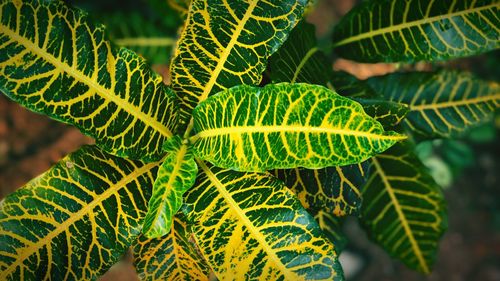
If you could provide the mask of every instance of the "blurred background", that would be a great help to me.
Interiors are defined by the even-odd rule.
[[[390,258],[381,248],[370,242],[354,218],[349,218],[343,229],[351,241],[340,257],[348,280],[449,280],[453,281],[472,280],[500,281],[500,133],[500,114],[493,121],[475,129],[461,140],[424,142],[418,145],[418,153],[444,191],[448,204],[449,228],[441,240],[438,257],[433,271],[428,277],[408,269],[401,263]],[[92,140],[84,136],[78,130],[25,110],[0,94],[0,199],[47,169],[65,155],[75,150],[83,144],[91,144]],[[413,65],[379,64],[360,64],[340,59],[335,61],[332,67],[337,70],[344,70],[362,79],[372,76],[393,72],[401,68],[425,70],[440,68],[455,68],[472,72],[482,79],[500,82],[500,51],[494,51],[480,56],[433,64],[425,63]],[[317,8],[308,15],[307,21],[316,25],[316,34],[321,44],[328,44],[334,23],[356,4],[356,0],[318,0]],[[103,276],[101,280],[138,280],[128,256]],[[168,66],[155,63],[154,68],[168,80]],[[99,1],[102,9],[112,9],[119,1]],[[89,9],[87,1],[76,1],[76,5]]]

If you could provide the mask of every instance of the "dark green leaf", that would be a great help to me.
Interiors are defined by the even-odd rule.
[[[444,60],[452,58],[474,55],[500,47],[500,3],[496,0],[483,0],[479,1],[461,0],[441,0],[437,1],[423,0],[373,0],[362,2],[348,13],[335,27],[333,35],[335,51],[341,56],[350,59],[363,62],[413,62],[423,60]]]
[[[413,132],[425,137],[455,137],[460,136],[470,128],[489,120],[500,104],[500,86],[495,82],[488,82],[480,80],[469,74],[452,71],[440,71],[432,73],[423,73],[419,72],[407,73],[395,73],[384,76],[371,78],[367,81],[378,93],[388,100],[409,105],[409,112],[404,122]]]
[[[361,193],[360,188],[366,181],[368,163],[364,163],[339,167],[331,167],[311,170],[299,168],[284,170],[276,170],[274,173],[278,179],[282,180],[297,196],[306,209],[320,209],[336,216],[343,216],[351,214],[357,214],[361,205]]]
[[[444,203],[444,199],[441,189],[427,172],[425,167],[413,152],[413,146],[406,143],[400,143],[383,153],[371,158],[371,175],[362,191],[364,203],[361,208],[362,212],[361,222],[365,225],[371,237],[392,256],[399,259],[411,268],[426,273],[430,272],[434,262],[439,240],[447,227],[447,217]]]
[[[347,238],[342,230],[343,223],[345,218],[337,217],[331,213],[321,210],[317,211],[314,217],[323,232],[330,240],[335,246],[336,253],[340,253],[346,246],[348,242]]]

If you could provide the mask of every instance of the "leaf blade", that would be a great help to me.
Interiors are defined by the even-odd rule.
[[[194,184],[198,170],[194,157],[189,150],[188,144],[182,144],[182,140],[179,136],[175,136],[167,141],[166,146],[169,147],[165,150],[168,154],[159,169],[157,177],[153,185],[153,193],[148,205],[148,211],[145,218],[142,232],[149,238],[158,238],[168,233],[175,215],[182,205],[182,195]]]
[[[5,198],[0,204],[0,244],[10,246],[0,248],[0,279],[5,280],[46,279],[61,280],[66,278],[83,279],[94,279],[100,276],[119,259],[140,233],[142,220],[145,214],[147,201],[158,163],[144,164],[115,157],[103,152],[95,146],[85,146],[76,152],[69,155],[45,173],[31,181],[24,187]]]
[[[172,133],[176,128],[176,117],[175,96],[162,82],[161,77],[150,70],[144,60],[131,51],[123,48],[115,49],[106,40],[105,31],[102,25],[93,25],[83,11],[66,7],[63,2],[25,2],[17,4],[7,1],[0,5],[1,21],[0,39],[3,43],[1,47],[3,54],[0,58],[0,88],[12,99],[33,111],[46,114],[57,120],[74,125],[84,133],[95,138],[98,144],[107,151],[116,155],[149,161],[161,158],[161,145]],[[24,19],[18,25],[17,18]]]
[[[185,221],[185,217],[179,213],[173,219],[173,225],[167,236],[161,238],[149,239],[142,235],[137,240],[133,247],[134,259],[134,264],[139,276],[141,280],[162,280],[166,279],[173,280],[199,280],[208,281],[209,268],[204,260],[196,251],[189,239],[188,227]]]
[[[343,57],[363,62],[413,62],[423,60],[440,60],[473,55],[500,47],[498,15],[500,4],[494,0],[472,2],[463,0],[437,1],[392,1],[376,0],[362,3],[349,12],[337,26],[333,33],[335,51]]]
[[[364,113],[360,105],[321,86],[302,84],[280,83],[259,88],[248,86],[238,86],[214,96],[197,106],[193,113],[195,133],[194,153],[198,158],[209,161],[220,167],[249,171],[263,171],[273,169],[283,169],[299,167],[314,168],[351,164],[361,162],[376,153],[384,150],[405,137],[392,132],[385,132],[380,124]],[[304,143],[308,148],[303,148]]]
[[[419,135],[426,138],[441,137],[449,138],[462,136],[469,129],[490,119],[495,111],[500,105],[500,86],[494,82],[487,82],[476,78],[471,74],[443,70],[438,72],[426,73],[415,72],[411,73],[396,73],[384,76],[370,78],[368,82],[380,95],[389,100],[409,105],[409,111],[404,123],[411,129]]]
[[[181,101],[181,123],[187,123],[194,107],[209,96],[232,86],[243,84],[258,84],[261,79],[261,74],[265,68],[267,59],[281,44],[285,39],[289,30],[294,26],[296,21],[302,14],[307,1],[303,0],[295,1],[280,1],[271,3],[259,0],[245,1],[215,1],[211,3],[201,0],[193,0],[191,4],[187,20],[187,24],[181,36],[171,68],[172,78],[172,86]],[[250,31],[250,26],[255,26],[257,31]]]
[[[447,221],[444,198],[440,188],[426,171],[424,166],[412,152],[412,147],[406,142],[395,146],[384,153],[372,158],[372,174],[363,189],[363,197],[366,203],[362,207],[362,214],[361,221],[368,229],[371,237],[391,255],[401,260],[409,267],[425,273],[429,273],[435,258],[438,242],[447,227]]]
[[[200,175],[194,188],[188,191],[186,198],[186,212],[198,245],[213,270],[220,279],[228,278],[242,280],[257,278],[296,280],[303,278],[314,279],[339,280],[342,274],[332,245],[323,237],[319,228],[313,218],[303,209],[290,191],[281,183],[269,175],[253,173],[240,173],[207,166],[202,162],[198,162],[200,169]],[[294,230],[295,239],[288,239],[282,235],[276,235],[275,231],[287,231],[281,228],[290,228]],[[266,211],[270,209],[274,212]]]

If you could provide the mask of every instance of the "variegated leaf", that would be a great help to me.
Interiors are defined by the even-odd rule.
[[[200,174],[194,187],[187,192],[185,209],[196,241],[203,255],[219,279],[226,280],[341,280],[342,274],[333,245],[323,235],[317,224],[291,192],[281,182],[270,175],[254,173],[243,173],[206,166],[203,162],[199,162]]]
[[[194,157],[190,150],[190,147],[186,144],[182,144],[182,139],[178,136],[174,136],[167,141],[165,145],[165,150],[168,154],[159,169],[158,174],[153,186],[153,193],[148,205],[148,212],[144,221],[143,232],[147,238],[157,238],[168,233],[170,229],[174,215],[181,207],[183,194],[194,184],[198,170]]]
[[[330,240],[335,246],[336,252],[340,254],[340,253],[346,246],[348,241],[346,235],[343,233],[342,228],[345,218],[335,216],[335,215],[330,213],[323,210],[315,211],[314,217],[323,232]]]
[[[302,15],[307,0],[299,0],[268,1],[260,0],[237,0],[233,1],[221,0],[192,0],[186,26],[181,36],[171,68],[172,78],[172,86],[181,101],[181,121],[187,125],[191,117],[191,112],[196,105],[211,95],[233,86],[243,84],[258,84],[261,79],[261,74],[266,67],[267,59],[285,40],[288,34]]]
[[[395,62],[400,61],[411,62],[423,60],[441,60],[478,54],[500,47],[500,2],[496,0],[483,0],[479,1],[461,0],[442,0],[438,1],[424,0],[374,0],[362,2],[347,14],[335,27],[333,35],[335,52],[348,59],[365,62]]]
[[[131,51],[123,48],[117,49],[113,48],[106,39],[104,26],[92,24],[86,13],[79,10],[66,7],[62,1],[34,1],[2,1],[0,7],[0,90],[12,99],[34,111],[46,114],[55,119],[75,125],[83,132],[95,138],[98,145],[111,153],[121,156],[146,160],[158,160],[162,154],[161,147],[166,139],[171,136],[177,125],[177,115],[174,95],[162,82],[162,78],[148,68],[144,60]]]
[[[6,197],[0,204],[0,280],[87,280],[96,279],[117,262],[140,233],[141,228],[158,163],[143,164],[112,156],[93,146],[86,146],[62,159],[58,164],[20,189]]]
[[[278,179],[282,180],[298,197],[302,204],[307,209],[319,209],[337,216],[343,216],[358,213],[361,203],[361,193],[360,189],[365,182],[367,174],[368,165],[365,161],[364,163],[339,167],[330,167],[311,170],[299,168],[284,170],[276,170],[274,173]]]
[[[444,203],[444,199],[441,189],[427,172],[425,167],[413,152],[413,147],[407,143],[402,143],[396,145],[387,151],[371,159],[371,176],[362,190],[363,200],[361,221],[366,227],[371,237],[387,251],[390,255],[399,259],[411,268],[416,269],[424,273],[429,273],[434,262],[439,240],[447,227],[447,217]]]
[[[199,281],[210,280],[208,275],[209,269],[205,261],[199,254],[190,240],[190,235],[184,217],[180,212],[173,218],[172,227],[166,236],[159,238],[149,239],[142,235],[137,240],[133,246],[134,264],[139,277],[142,280],[154,281],[155,280],[188,280]]]
[[[371,78],[367,81],[376,91],[386,99],[400,103],[408,104],[409,110],[405,123],[412,131],[424,137],[458,137],[472,127],[489,120],[500,105],[500,87],[498,83],[483,81],[470,74],[444,70],[431,73],[416,72],[412,73],[396,73],[385,76]]]
[[[377,153],[382,152],[405,137],[393,132],[385,132],[380,124],[366,114],[358,103],[343,97],[321,86],[305,84],[296,84],[280,83],[259,88],[244,85],[232,88],[211,97],[197,106],[193,114],[196,134],[193,138],[195,155],[220,167],[246,171],[263,171],[273,169],[283,169],[299,167],[317,168],[358,163]]]

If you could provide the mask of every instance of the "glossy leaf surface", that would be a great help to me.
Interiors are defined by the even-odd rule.
[[[153,193],[148,205],[148,212],[144,221],[143,233],[149,238],[157,238],[168,233],[170,229],[174,215],[181,207],[183,194],[194,184],[198,170],[195,159],[187,145],[183,144],[180,136],[174,136],[168,140],[165,146],[165,151],[168,153],[158,171],[158,175],[153,186]]]
[[[220,280],[246,280],[341,280],[342,274],[333,245],[323,235],[314,218],[309,215],[290,190],[279,181],[270,175],[254,173],[243,173],[206,166],[203,162],[199,162],[200,174],[194,187],[187,192],[186,201],[186,211],[196,241],[203,255]]]
[[[261,79],[261,74],[265,69],[268,57],[277,50],[301,16],[307,1],[303,0],[264,1],[260,0],[243,1],[211,0],[193,0],[191,4],[187,20],[187,24],[181,36],[171,68],[172,78],[172,86],[181,101],[181,121],[187,123],[195,106],[209,96],[230,87],[242,84],[258,84]]]
[[[371,159],[371,175],[362,191],[364,203],[362,207],[362,215],[361,220],[368,230],[370,236],[392,256],[398,258],[411,268],[418,270],[424,273],[430,273],[437,252],[439,239],[447,227],[447,219],[443,196],[441,188],[437,185],[413,151],[413,146],[406,143],[396,145],[387,151]]]
[[[139,277],[142,280],[154,281],[155,280],[187,280],[200,281],[209,280],[208,275],[208,267],[203,259],[197,252],[194,246],[190,240],[188,229],[185,221],[185,217],[179,213],[173,218],[172,227],[167,235],[161,238],[149,239],[142,235],[137,240],[132,249],[134,257],[134,264]]]
[[[343,97],[321,86],[302,84],[281,83],[269,85],[262,88],[247,86],[234,87],[210,98],[198,106],[193,113],[196,134],[193,138],[195,155],[220,167],[246,171],[260,171],[300,167],[317,168],[358,163],[377,153],[382,152],[404,137],[393,132],[385,132],[381,125],[366,114],[358,103]]]
[[[103,152],[95,146],[86,146],[64,158],[49,170],[3,200],[0,205],[0,280],[61,280],[68,279],[81,280],[96,279],[117,262],[140,233],[152,184],[156,175],[157,163],[144,164],[115,157]]]
[[[405,118],[409,111],[409,106],[403,103],[394,102],[381,99],[375,99],[353,98],[353,100],[357,101],[362,105],[365,112],[379,122],[386,128],[391,128],[399,124]]]
[[[343,216],[357,213],[361,205],[361,188],[366,179],[368,165],[365,163],[338,167],[330,167],[311,170],[299,168],[284,170],[278,170],[274,172],[277,178],[283,181],[297,196],[306,209],[320,209],[337,216]]]
[[[0,6],[0,89],[13,100],[34,111],[46,114],[55,119],[75,125],[83,132],[95,138],[98,145],[113,154],[136,159],[153,160],[161,156],[161,145],[176,127],[177,123],[176,109],[174,104],[175,96],[162,82],[162,78],[150,70],[143,59],[130,50],[112,48],[106,38],[104,26],[92,24],[86,13],[79,10],[66,7],[62,1],[3,1]]]
[[[500,3],[496,0],[471,1],[467,0],[446,0],[440,1],[418,0],[374,0],[362,2],[348,13],[338,24],[334,30],[333,37],[335,50],[340,56],[350,59],[363,62],[413,62],[423,60],[444,60],[452,58],[474,55],[500,47]]]
[[[490,119],[495,111],[500,107],[500,87],[498,83],[483,81],[467,73],[461,73],[453,71],[441,71],[433,73],[396,73],[385,76],[372,78],[367,82],[381,95],[386,99],[400,103],[408,104],[410,110],[404,123],[414,132],[425,137],[458,137],[471,128]]]

